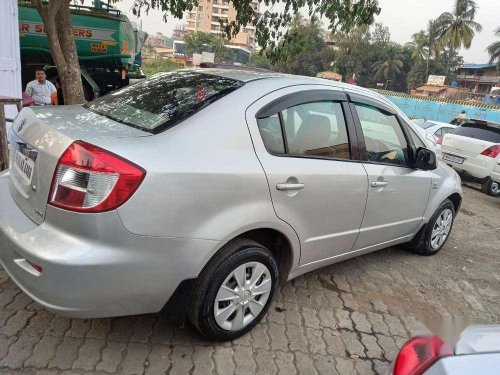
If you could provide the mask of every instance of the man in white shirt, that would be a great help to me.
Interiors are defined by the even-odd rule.
[[[34,104],[40,106],[47,105],[51,105],[52,101],[51,98],[51,94],[57,91],[55,87],[51,82],[46,80],[46,74],[43,68],[37,68],[35,72],[36,79],[28,83],[25,90],[28,95],[34,100]]]

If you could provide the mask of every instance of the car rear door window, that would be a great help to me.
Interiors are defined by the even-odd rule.
[[[97,99],[84,105],[89,110],[107,117],[118,122],[152,133],[157,133],[191,116],[210,104],[242,86],[244,82],[220,76],[206,74],[194,71],[181,71],[169,73],[160,73],[146,80],[124,88]]]
[[[280,115],[276,114],[269,117],[265,118],[258,119],[258,125],[259,129],[262,139],[267,151],[272,154],[285,154],[285,149],[283,136],[280,121],[279,116]]]
[[[332,101],[318,101],[304,104],[291,107],[283,111],[282,114],[288,148],[288,153],[293,156],[307,156],[333,158],[350,159],[349,139],[341,103]]]
[[[368,161],[404,166],[408,165],[408,145],[406,139],[399,123],[395,115],[387,113],[373,106],[355,103],[356,110],[362,129],[366,148]]]

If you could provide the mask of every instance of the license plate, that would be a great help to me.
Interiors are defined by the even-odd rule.
[[[16,151],[14,158],[14,165],[19,174],[26,184],[31,184],[32,179],[33,175],[34,165],[35,164],[33,160],[24,155],[20,151]]]
[[[465,159],[460,157],[455,156],[446,154],[443,155],[443,160],[449,161],[458,164],[463,164],[463,163]]]

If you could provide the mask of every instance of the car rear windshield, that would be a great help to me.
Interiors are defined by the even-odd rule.
[[[219,76],[192,71],[179,71],[181,72],[163,73],[157,74],[146,80],[124,88],[85,104],[84,107],[91,111],[121,123],[152,133],[157,133],[183,120],[199,111],[210,104],[242,86],[244,82]]]
[[[476,139],[494,143],[500,143],[500,127],[474,124],[463,124],[455,129],[452,134]]]

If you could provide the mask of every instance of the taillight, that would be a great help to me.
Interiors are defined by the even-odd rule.
[[[103,212],[117,208],[129,199],[141,183],[146,173],[144,169],[112,153],[101,148],[82,141],[74,141],[60,158],[54,173],[48,204],[68,210],[82,212]]]
[[[437,336],[420,336],[411,339],[404,344],[396,359],[394,368],[393,375],[421,375],[433,364],[442,357],[449,356],[453,354],[452,350]]]
[[[440,145],[442,145],[443,139],[444,139],[444,135],[441,135],[437,141],[436,143]]]
[[[494,145],[490,147],[481,152],[481,155],[493,158],[496,158],[500,153],[500,145]]]

